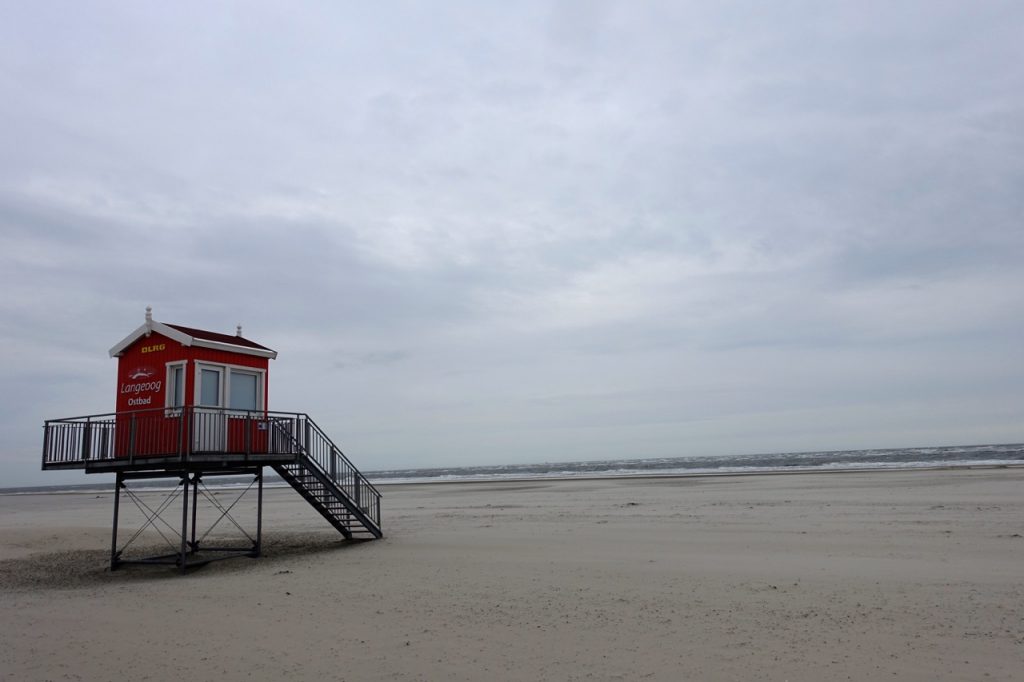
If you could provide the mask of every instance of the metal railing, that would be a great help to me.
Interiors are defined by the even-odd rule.
[[[307,415],[302,415],[304,419],[303,449],[309,460],[316,464],[360,509],[376,526],[380,526],[380,514],[381,494],[361,473],[313,420]]]
[[[326,475],[375,523],[380,523],[380,492],[348,459],[320,427],[304,413],[231,410],[190,407],[146,410],[48,420],[43,426],[43,469],[105,467],[145,467],[147,463],[183,464],[202,461],[212,456],[225,460],[238,459],[241,464],[254,456],[277,463],[300,460],[303,456]]]
[[[47,420],[43,428],[43,469],[78,468],[105,470],[175,468],[184,464],[208,462],[212,459],[242,464],[256,462],[277,465],[300,462],[334,483],[336,494],[346,496],[379,530],[381,515],[381,495],[377,488],[355,467],[320,427],[305,413],[233,410],[190,407],[166,408]]]
[[[282,437],[282,433],[302,433],[301,425],[308,417],[301,413],[238,410],[187,406],[178,408],[160,408],[49,420],[45,422],[42,463],[44,469],[98,463],[140,463],[149,458],[177,458],[184,463],[194,456],[208,454],[297,456],[302,453],[302,444],[290,438]]]
[[[320,471],[379,528],[381,494],[358,470],[315,422],[305,413],[254,411],[187,406],[176,408],[161,408],[49,420],[44,425],[42,468],[160,468],[215,459],[231,461],[236,458],[240,464],[255,461],[277,464],[299,462]]]

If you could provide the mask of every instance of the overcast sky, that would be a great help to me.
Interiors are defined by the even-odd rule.
[[[1024,441],[1024,4],[1017,2],[672,2],[373,3],[1,2],[0,9],[0,485],[44,484],[85,478],[38,471],[43,419],[113,410],[116,364],[106,351],[142,322],[146,304],[158,320],[232,333],[235,326],[281,355],[271,364],[270,408],[310,413],[363,469]]]

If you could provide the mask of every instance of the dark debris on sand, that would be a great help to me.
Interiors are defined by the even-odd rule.
[[[175,579],[181,577],[175,565],[125,565],[112,573],[109,568],[110,550],[77,550],[36,553],[29,557],[0,561],[0,590],[76,589],[138,581]],[[293,561],[297,558],[344,550],[363,543],[340,540],[338,534],[332,530],[318,533],[264,533],[262,555],[258,560],[246,557],[211,563],[189,571],[189,575],[218,574],[272,568],[277,568],[275,575],[292,573],[291,569],[280,569],[281,562]],[[139,547],[132,546],[124,557],[140,557],[166,554],[170,551],[167,545],[150,545]]]

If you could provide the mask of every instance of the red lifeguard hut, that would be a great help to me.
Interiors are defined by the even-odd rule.
[[[346,538],[381,538],[380,494],[306,413],[271,412],[268,408],[269,361],[277,357],[277,352],[243,337],[240,325],[232,335],[155,321],[148,307],[144,323],[110,349],[110,356],[118,358],[116,409],[114,413],[50,420],[45,423],[42,469],[84,469],[86,473],[116,473],[111,558],[112,570],[125,563],[174,563],[184,571],[188,566],[237,555],[257,556],[261,553],[263,470],[269,465]],[[118,546],[118,515],[122,490],[138,503],[138,499],[127,484],[134,479],[177,478],[180,483],[173,496],[182,496],[181,548],[172,554],[132,559],[123,555],[129,543]],[[206,534],[197,538],[197,503],[201,492],[221,513],[218,522],[231,512],[200,486],[207,476],[253,476],[247,491],[256,486],[257,496],[255,534],[244,533],[252,545],[241,547],[210,547],[201,543]],[[141,505],[150,512],[142,529],[154,525],[171,504],[167,500],[156,509]]]

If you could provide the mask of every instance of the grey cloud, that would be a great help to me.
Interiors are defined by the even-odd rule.
[[[10,482],[48,482],[34,468],[42,418],[110,408],[114,365],[104,354],[153,304],[158,319],[229,331],[237,324],[281,353],[270,385],[277,407],[310,411],[367,467],[927,444],[1021,438],[1022,259],[1024,56],[1016,31],[1024,15],[1014,4],[906,2],[830,6],[817,3],[559,3],[362,6],[328,5],[287,10],[246,4],[106,7],[99,22],[94,7],[12,7],[0,31],[0,342],[11,351],[0,365],[0,383],[14,388],[0,408],[7,439],[0,466]]]

